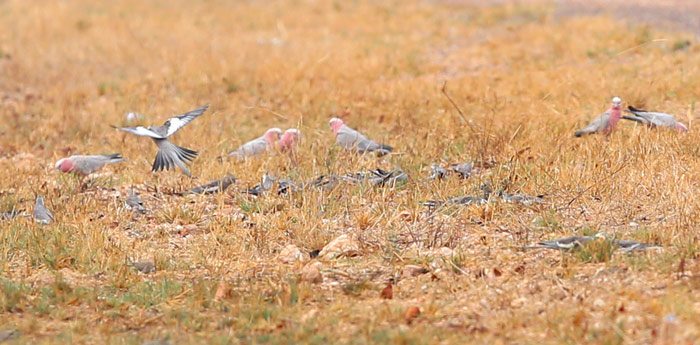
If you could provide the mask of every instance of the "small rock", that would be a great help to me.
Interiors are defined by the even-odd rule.
[[[307,312],[301,317],[301,322],[304,323],[314,318],[318,313],[318,309],[312,309]]]
[[[168,337],[164,337],[166,338],[162,338],[149,341],[142,343],[142,345],[170,345],[171,343]]]
[[[144,260],[132,263],[132,266],[142,273],[146,273],[146,274],[155,272],[156,268],[154,262],[149,260]]]
[[[201,231],[197,225],[195,224],[187,224],[189,225],[179,226],[179,234],[183,237],[187,237],[187,236],[199,233]]]
[[[16,330],[3,330],[5,331],[0,331],[0,343],[3,342],[13,339],[17,338],[20,336],[20,332]]]
[[[440,255],[447,257],[450,256],[454,256],[454,251],[451,249],[447,247],[442,247],[439,251]]]
[[[216,291],[215,295],[214,300],[218,301],[226,298],[229,297],[231,291],[230,287],[226,281],[222,279],[219,284]]]
[[[515,308],[519,308],[525,305],[526,301],[528,301],[524,298],[522,297],[514,299],[511,303],[511,307]]]
[[[413,277],[430,272],[426,269],[420,266],[414,265],[405,265],[403,269],[403,276],[404,278]]]
[[[329,243],[323,248],[319,254],[319,258],[330,259],[338,258],[343,256],[350,257],[359,255],[359,244],[353,240],[347,235],[343,234],[335,239]]]
[[[301,280],[312,283],[319,283],[323,281],[323,278],[319,269],[323,267],[323,264],[317,261],[309,264],[305,266],[302,270],[301,275]]]
[[[405,316],[405,320],[407,324],[411,324],[420,314],[420,310],[419,307],[415,306],[410,306],[406,311]]]
[[[280,261],[287,264],[291,264],[299,261],[303,261],[305,258],[305,256],[297,246],[290,244],[283,248],[280,253],[278,257]]]

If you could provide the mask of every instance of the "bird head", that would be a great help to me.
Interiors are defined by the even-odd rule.
[[[282,135],[282,130],[279,128],[270,128],[265,132],[264,137],[268,143],[272,143],[277,140],[279,140],[281,133]]]
[[[55,168],[58,170],[62,172],[68,172],[72,171],[74,167],[72,162],[69,158],[64,158],[55,163]]]
[[[612,109],[619,110],[621,109],[621,105],[622,101],[619,97],[614,97],[612,100],[612,106],[611,104]]]
[[[344,123],[341,119],[337,118],[331,118],[329,122],[331,128],[334,132],[336,135],[340,129],[344,124]]]

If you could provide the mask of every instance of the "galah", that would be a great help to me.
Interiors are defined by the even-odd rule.
[[[61,159],[55,164],[55,168],[60,171],[66,173],[73,173],[85,176],[89,175],[102,169],[106,164],[113,164],[125,161],[125,159],[121,157],[119,153],[113,153],[115,154],[103,155],[76,155]]]
[[[651,112],[644,110],[637,109],[632,106],[628,106],[628,112],[632,113],[635,116],[622,116],[623,119],[634,121],[644,124],[652,128],[662,127],[675,130],[680,133],[688,132],[688,128],[682,123],[677,120],[673,115],[665,113],[655,112]]]
[[[55,220],[53,215],[45,206],[44,202],[44,198],[40,196],[36,197],[36,201],[33,212],[33,217],[35,222],[43,224],[48,224]]]
[[[302,133],[297,129],[292,128],[286,130],[277,144],[279,150],[282,152],[292,151],[300,139]]]
[[[231,174],[227,174],[227,175],[220,179],[218,179],[206,184],[198,186],[183,192],[177,193],[181,195],[188,194],[211,194],[224,192],[230,185],[236,182],[235,176]]]
[[[274,144],[280,137],[282,130],[278,128],[270,128],[260,137],[247,142],[228,154],[229,157],[235,158],[239,161],[242,161],[250,157],[261,154],[272,148]]]
[[[614,130],[622,115],[621,100],[619,97],[613,97],[610,109],[596,118],[588,126],[574,133],[577,138],[587,134],[591,134],[600,132],[606,135],[610,135]]]
[[[204,113],[210,105],[205,105],[186,113],[170,118],[163,125],[158,127],[154,126],[145,127],[141,126],[135,127],[112,127],[140,136],[150,137],[155,143],[159,149],[152,167],[152,171],[176,169],[177,165],[189,178],[192,175],[185,165],[189,166],[191,161],[199,154],[196,151],[172,144],[167,138],[175,133],[180,129]]]
[[[369,152],[376,152],[379,156],[387,154],[393,150],[393,148],[387,145],[381,144],[369,139],[364,135],[357,131],[345,125],[341,119],[333,118],[329,122],[331,128],[335,134],[337,143],[343,148],[363,154]]]
[[[133,188],[132,188],[128,197],[126,198],[125,203],[127,209],[135,211],[140,213],[144,213],[147,211],[146,210],[140,197],[135,191]]]

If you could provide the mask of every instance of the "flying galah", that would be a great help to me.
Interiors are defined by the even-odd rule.
[[[283,152],[292,151],[300,139],[302,133],[297,129],[292,128],[286,130],[277,144],[280,151]]]
[[[185,165],[189,166],[191,161],[199,154],[196,151],[172,144],[167,138],[175,133],[180,129],[205,112],[210,105],[205,105],[186,113],[170,118],[161,127],[150,126],[146,128],[142,126],[134,127],[119,127],[113,126],[117,129],[141,136],[150,137],[155,142],[159,149],[152,167],[152,171],[167,170],[174,169],[178,166],[187,176],[191,177],[191,174]]]
[[[274,144],[280,137],[282,130],[278,128],[270,128],[260,137],[247,142],[228,154],[229,157],[236,158],[238,161],[242,161],[250,157],[261,154],[265,152],[274,145]]]
[[[349,150],[352,150],[358,153],[376,152],[379,156],[384,155],[392,151],[394,149],[387,145],[381,144],[369,139],[364,135],[357,131],[345,125],[341,119],[333,118],[329,122],[331,128],[335,134],[337,143],[342,147]]]
[[[44,197],[38,196],[34,207],[33,216],[35,221],[42,224],[48,224],[55,220],[52,214],[45,206],[44,201]]]
[[[70,172],[86,176],[102,169],[107,164],[113,164],[125,161],[125,159],[121,157],[119,153],[104,155],[76,155],[61,159],[55,164],[55,168],[60,171],[66,173]]]
[[[610,135],[615,128],[622,115],[621,104],[622,100],[618,97],[613,97],[610,109],[596,118],[588,126],[574,133],[577,138],[587,134],[591,134],[601,132],[605,135]]]
[[[655,112],[651,112],[634,108],[633,106],[629,106],[627,110],[635,116],[622,116],[623,119],[630,120],[644,124],[652,128],[661,127],[673,129],[680,133],[688,132],[688,128],[682,123],[677,120],[673,115],[665,113]]]

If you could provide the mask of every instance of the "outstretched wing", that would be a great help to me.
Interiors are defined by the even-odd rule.
[[[205,112],[209,106],[208,104],[188,112],[184,114],[173,117],[166,121],[163,127],[166,127],[165,137],[169,137],[180,129]]]
[[[121,127],[111,126],[114,128],[131,133],[136,135],[141,136],[149,137],[157,139],[163,139],[164,137],[153,131],[148,128],[142,126],[134,127]]]

